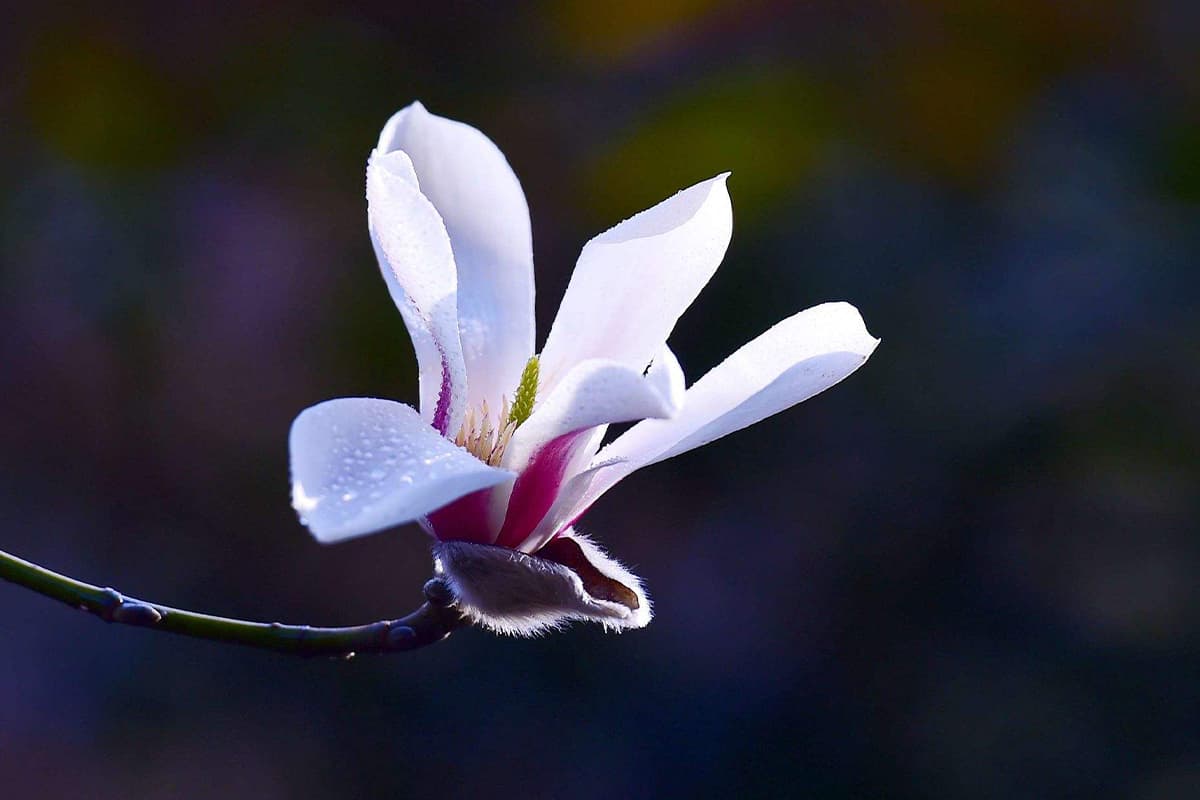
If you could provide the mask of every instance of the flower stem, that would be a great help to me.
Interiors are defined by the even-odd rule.
[[[132,625],[181,635],[305,656],[351,657],[358,653],[387,653],[409,651],[440,641],[468,623],[453,603],[453,597],[445,583],[436,577],[424,586],[426,603],[406,617],[356,626],[330,628],[255,622],[208,615],[126,597],[111,588],[102,588],[73,579],[0,551],[0,578],[99,617],[107,622]]]

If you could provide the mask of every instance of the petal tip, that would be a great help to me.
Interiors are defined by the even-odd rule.
[[[402,150],[395,149],[384,152],[377,148],[372,150],[368,158],[367,172],[369,184],[373,175],[378,175],[383,178],[398,178],[419,189],[414,164],[409,155]]]
[[[378,141],[377,148],[384,153],[396,151],[400,131],[408,122],[411,117],[427,117],[432,116],[420,100],[414,101],[392,114],[381,130]]]
[[[711,194],[719,192],[728,198],[728,180],[732,173],[729,171],[724,171],[711,178],[696,185],[698,186],[706,186]]]
[[[864,360],[871,355],[882,340],[875,337],[868,331],[865,321],[857,307],[847,301],[831,301],[819,305],[808,311],[817,311],[830,325],[838,327],[846,332],[841,335],[856,343],[848,349],[859,354]]]

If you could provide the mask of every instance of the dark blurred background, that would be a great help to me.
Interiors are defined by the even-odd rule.
[[[286,434],[295,413],[318,400],[351,394],[416,399],[412,349],[374,263],[365,224],[364,161],[388,115],[412,100],[481,128],[503,148],[531,203],[543,337],[583,241],[686,185],[730,169],[736,233],[723,268],[678,328],[672,344],[692,380],[772,322],[821,300],[852,300],[884,343],[866,367],[837,389],[751,430],[638,474],[604,499],[582,526],[645,577],[658,612],[650,628],[617,637],[586,627],[528,642],[469,631],[417,654],[339,662],[301,660],[104,625],[9,585],[0,585],[0,794],[7,798],[662,797],[1128,798],[1154,800],[1200,797],[1200,459],[1197,270],[1200,265],[1200,6],[1186,0],[1092,3],[1016,0],[804,3],[621,0],[520,5],[253,2],[216,6],[31,4],[6,11],[0,42],[0,548],[141,597],[215,613],[318,624],[357,623],[410,611],[430,568],[425,537],[414,527],[330,548],[315,545],[289,509]]]

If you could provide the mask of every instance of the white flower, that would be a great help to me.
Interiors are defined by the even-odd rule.
[[[651,607],[638,579],[573,530],[573,523],[608,489],[635,470],[700,446],[796,404],[840,381],[864,363],[877,344],[852,305],[827,303],[787,318],[736,351],[687,390],[681,369],[666,343],[678,319],[713,275],[730,242],[732,218],[724,174],[693,186],[586,243],[540,355],[534,356],[532,249],[528,209],[520,184],[499,149],[474,127],[430,114],[416,102],[390,118],[367,165],[368,226],[385,281],[412,338],[420,371],[420,411],[385,399],[351,398],[326,401],[299,414],[290,433],[294,506],[319,542],[336,542],[417,520],[435,538],[434,557],[466,614],[494,630],[529,635],[572,619],[596,620],[611,628],[644,627],[651,619]],[[602,449],[598,448],[608,423],[642,420]]]

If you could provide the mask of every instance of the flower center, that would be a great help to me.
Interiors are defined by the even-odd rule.
[[[454,439],[455,444],[491,466],[499,465],[507,445],[517,427],[531,415],[538,387],[539,361],[535,354],[527,363],[523,370],[512,405],[504,395],[499,415],[494,422],[485,399],[478,409],[468,409],[461,427]]]

